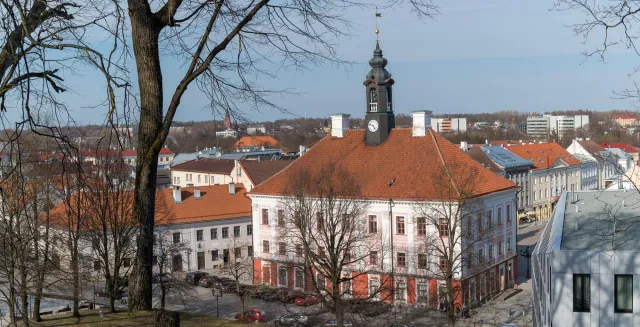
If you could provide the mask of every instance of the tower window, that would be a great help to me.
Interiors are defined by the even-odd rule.
[[[378,104],[378,96],[377,91],[375,88],[371,88],[369,91],[369,111],[373,112],[377,112],[378,110],[377,106]]]

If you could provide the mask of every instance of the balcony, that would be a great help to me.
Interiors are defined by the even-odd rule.
[[[369,106],[370,112],[378,112],[378,108],[377,103],[370,103],[370,108]]]

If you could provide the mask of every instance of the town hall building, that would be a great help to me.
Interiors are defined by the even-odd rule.
[[[356,280],[341,287],[351,288],[352,297],[368,297],[385,276],[392,276],[393,295],[383,300],[412,304],[421,301],[437,304],[445,281],[435,272],[443,263],[442,256],[424,250],[424,245],[448,238],[447,228],[472,230],[453,245],[454,251],[466,250],[459,258],[468,258],[468,262],[457,264],[454,273],[455,283],[461,291],[456,297],[460,305],[479,301],[487,295],[513,286],[517,272],[516,231],[516,199],[517,185],[483,167],[431,128],[431,111],[413,111],[413,128],[396,128],[392,92],[395,81],[386,69],[387,63],[377,42],[373,57],[369,62],[371,69],[364,82],[366,110],[364,130],[350,129],[349,114],[331,115],[331,132],[292,164],[254,188],[248,195],[252,202],[252,215],[254,254],[254,283],[301,290],[312,290],[307,280],[310,272],[296,251],[287,251],[290,242],[278,227],[280,217],[285,214],[287,195],[284,191],[298,172],[330,165],[345,171],[361,190],[359,201],[366,203],[366,212],[360,216],[370,232],[391,245],[391,250],[371,248],[365,272],[359,274]],[[441,225],[426,223],[423,208],[434,204],[442,204],[452,208],[459,205],[462,215]],[[468,187],[463,182],[465,177],[472,178],[476,183],[464,200],[443,196],[443,188],[458,190]],[[354,266],[344,274],[354,274],[363,267]],[[475,202],[473,210],[464,206],[471,201]],[[479,241],[478,234],[486,236]]]

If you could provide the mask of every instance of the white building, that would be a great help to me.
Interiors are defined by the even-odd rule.
[[[552,218],[545,228],[532,256],[533,308],[534,326],[549,327],[594,326],[640,326],[640,287],[638,283],[640,279],[640,226],[635,218],[640,207],[640,195],[634,191],[619,191],[603,192],[591,191],[587,192],[563,193]]]
[[[557,143],[553,142],[548,143],[524,144],[507,146],[506,149],[520,157],[533,163],[530,176],[531,198],[532,209],[538,219],[545,219],[549,217],[553,211],[555,205],[563,191],[578,190],[580,185],[580,168],[581,162],[569,153]]]
[[[162,247],[177,246],[173,249],[178,249],[167,262],[168,270],[175,271],[210,270],[219,269],[232,261],[247,257],[253,253],[252,235],[253,231],[250,200],[245,196],[246,190],[242,184],[231,184],[188,188],[174,187],[156,191],[154,259],[154,267]],[[89,270],[98,278],[102,278],[104,273],[101,269],[101,264],[92,246],[92,242],[87,233],[82,233],[80,244],[83,267]],[[63,225],[67,221],[64,201],[51,211],[52,221]],[[84,199],[81,205],[84,219],[89,219],[95,208],[94,204]],[[124,259],[123,272],[128,270],[134,260],[135,254],[135,241],[128,252],[132,256]],[[67,236],[65,226],[60,226],[58,239],[62,240]],[[59,247],[63,252],[68,250],[65,246]],[[62,258],[69,257],[62,252]]]
[[[582,128],[583,129],[588,127],[589,121],[589,116],[585,115],[567,116],[562,116],[544,115],[542,116],[531,116],[527,118],[527,135],[531,137],[536,137],[540,138],[548,136],[550,133],[554,132],[561,136],[570,131],[575,131]]]
[[[267,131],[265,126],[263,125],[250,125],[246,127],[247,134],[251,135],[255,135],[258,133],[266,134]]]
[[[251,189],[282,170],[292,162],[292,160],[271,160],[267,161],[251,160],[215,159],[208,158],[190,161],[171,167],[171,180],[175,186],[205,186],[234,183],[239,184],[243,184],[247,191]]]
[[[452,132],[461,133],[466,132],[467,128],[467,118],[432,118],[431,125],[434,130],[439,133],[448,133]]]
[[[236,138],[238,135],[237,131],[232,129],[227,129],[223,131],[217,131],[216,133],[216,137],[227,138]]]
[[[206,158],[204,159],[198,159],[182,163],[171,167],[171,175],[172,185],[184,187],[191,186],[204,186],[222,184],[228,184],[234,181],[232,174],[237,165],[236,160],[226,159],[220,159]]]
[[[516,233],[516,185],[484,168],[429,127],[429,113],[416,111],[412,130],[392,128],[383,143],[367,146],[365,139],[370,130],[349,130],[348,115],[333,115],[332,132],[284,170],[255,188],[250,192],[255,230],[254,281],[283,287],[307,289],[305,270],[300,256],[277,249],[287,249],[286,238],[279,227],[279,217],[284,216],[286,196],[283,190],[297,170],[318,169],[319,165],[335,163],[348,172],[363,189],[362,199],[367,205],[366,213],[362,215],[362,220],[375,226],[369,233],[376,233],[384,240],[392,237],[393,252],[374,246],[369,247],[371,260],[367,273],[360,273],[352,291],[354,297],[367,297],[373,289],[379,288],[381,278],[393,272],[394,300],[409,304],[427,300],[431,303],[438,303],[438,289],[444,282],[429,271],[429,267],[436,267],[441,258],[422,252],[425,236],[444,237],[440,232],[447,224],[436,227],[421,220],[419,206],[437,202],[439,185],[452,181],[434,179],[432,167],[443,167],[443,159],[457,177],[472,171],[483,181],[474,192],[478,192],[484,210],[472,219],[464,217],[458,225],[483,230],[485,226],[496,232],[491,238],[476,244],[465,238],[461,242],[473,244],[473,250],[465,250],[465,257],[478,259],[470,266],[464,265],[453,274],[462,291],[460,302],[475,303],[489,294],[512,287],[517,274]],[[389,199],[393,199],[393,212],[389,213]]]
[[[618,157],[614,155],[611,151],[607,150],[597,143],[589,139],[584,140],[580,139],[574,139],[571,144],[567,149],[568,152],[572,154],[580,154],[589,158],[597,161],[598,165],[598,189],[604,189],[605,185],[604,181],[619,173],[624,173],[624,171],[620,171],[618,167]]]
[[[619,174],[625,173],[634,166],[634,161],[632,155],[628,154],[623,150],[619,148],[607,148],[607,151],[611,152],[617,159],[617,167],[616,172]]]
[[[546,137],[550,132],[550,118],[547,116],[532,116],[527,118],[527,135],[531,137]]]
[[[599,180],[599,176],[598,161],[592,157],[577,153],[572,155],[580,161],[580,190],[597,190],[600,184]]]

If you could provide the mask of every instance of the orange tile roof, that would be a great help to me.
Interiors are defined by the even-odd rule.
[[[347,172],[360,187],[362,196],[367,199],[439,200],[443,198],[441,188],[436,187],[448,181],[436,180],[436,176],[442,176],[444,164],[452,171],[453,183],[457,185],[457,178],[462,178],[467,173],[475,174],[478,182],[472,191],[474,196],[515,188],[515,184],[493,173],[469,157],[456,146],[431,129],[425,137],[413,137],[411,129],[396,128],[392,130],[387,140],[378,146],[366,146],[364,142],[365,130],[348,130],[344,138],[336,138],[329,135],[324,138],[305,154],[283,170],[252,190],[249,194],[281,195],[295,173],[303,169],[318,170],[329,165],[334,164]],[[387,184],[395,178],[392,187]]]
[[[229,185],[223,185],[203,186],[199,187],[201,194],[201,199],[196,199],[194,195],[194,187],[181,188],[182,203],[174,203],[172,188],[156,190],[156,204],[155,221],[156,225],[163,225],[198,222],[251,216],[251,202],[245,194],[246,190],[242,184],[235,184],[236,195],[229,194]],[[66,204],[64,201],[50,211],[52,225],[67,225],[67,213]],[[80,197],[81,217],[94,217],[95,205],[86,197]],[[120,194],[123,198],[120,203],[124,203],[127,207],[132,206],[132,191],[125,194]],[[74,193],[71,197],[70,202],[72,206],[71,212],[77,211],[75,206],[79,193]],[[123,210],[130,213],[132,210]]]
[[[570,165],[579,165],[582,163],[556,142],[551,142],[549,143],[544,143],[520,145],[508,146],[507,149],[516,155],[526,160],[530,161],[534,164],[532,168],[533,170],[540,169],[545,169],[550,167],[559,159],[561,159]]]
[[[267,135],[268,136],[245,136],[239,139],[233,146],[233,148],[242,147],[247,147],[251,146],[260,147],[262,146],[279,147],[280,143],[272,137]]]
[[[247,217],[251,217],[251,201],[245,194],[246,191],[243,184],[235,184],[235,195],[229,194],[229,185],[221,185],[205,186],[199,187],[202,199],[196,199],[193,193],[195,187],[181,188],[182,204],[177,204],[174,202],[171,188],[164,189],[156,191],[156,211],[155,218],[156,224],[162,225],[167,224],[188,223],[232,218]]]

